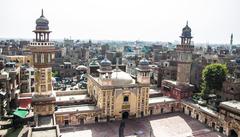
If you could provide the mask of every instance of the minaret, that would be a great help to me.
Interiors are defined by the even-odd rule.
[[[233,44],[233,34],[231,34],[230,46],[231,45]]]
[[[103,86],[104,85],[109,85],[113,84],[111,83],[112,71],[113,73],[112,69],[112,65],[111,61],[108,60],[106,56],[105,57],[100,63],[100,69],[97,70],[99,73],[100,80]]]
[[[150,72],[149,61],[145,58],[144,58],[140,60],[138,65],[136,69],[137,71],[137,76],[136,81],[138,85],[139,89],[139,92],[137,94],[137,104],[139,104],[137,108],[136,109],[138,113],[136,113],[136,117],[142,117],[148,115],[149,109],[149,96],[150,78]]]
[[[54,111],[55,105],[54,107],[55,97],[52,91],[52,65],[54,61],[55,55],[55,49],[54,42],[50,42],[49,39],[49,35],[51,32],[48,25],[49,21],[44,17],[43,10],[42,11],[41,15],[36,21],[36,27],[34,31],[32,32],[34,32],[36,36],[34,40],[30,44],[30,46],[33,58],[33,63],[35,70],[35,88],[33,96],[33,105],[35,117],[37,115],[49,115],[54,113]]]
[[[194,49],[194,45],[193,47],[191,40],[193,37],[191,35],[191,29],[188,25],[188,22],[187,22],[185,27],[182,30],[182,35],[180,36],[181,40],[181,44],[176,46],[178,47],[176,49],[178,55],[178,59],[177,74],[177,81],[182,82],[189,83],[190,81],[190,75],[192,59],[192,53]]]
[[[232,53],[232,49],[233,41],[233,34],[231,34],[230,43],[230,55]]]
[[[137,82],[141,84],[150,84],[150,72],[149,61],[145,58],[144,58],[140,60],[137,69],[136,67],[137,73]]]

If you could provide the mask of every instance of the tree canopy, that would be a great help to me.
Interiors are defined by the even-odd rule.
[[[207,94],[211,91],[214,90],[221,90],[223,85],[223,83],[226,79],[226,76],[228,72],[228,70],[225,64],[221,64],[215,63],[216,64],[211,64],[206,66],[202,72],[202,81],[203,79],[202,88],[202,92],[203,94]]]
[[[59,72],[57,71],[53,71],[52,73],[52,77],[60,77]]]

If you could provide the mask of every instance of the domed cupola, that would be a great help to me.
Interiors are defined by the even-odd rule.
[[[141,59],[139,62],[139,66],[137,66],[141,69],[148,69],[149,67],[149,61],[145,58]]]
[[[137,82],[140,83],[145,84],[149,84],[150,82],[150,72],[149,61],[145,58],[144,58],[140,60],[139,63],[138,67],[136,68],[137,72]]]
[[[98,62],[97,63],[96,59],[92,59],[94,60],[89,63],[89,67],[96,66],[100,66]]]
[[[100,63],[100,69],[96,70],[99,72],[99,80],[101,81],[102,85],[111,85],[112,82],[111,82],[112,66],[111,61],[110,61],[105,57]]]
[[[186,25],[182,30],[182,36],[180,37],[192,38],[191,33],[191,29],[188,25],[188,20],[186,24]]]
[[[112,65],[111,67],[112,64],[110,60],[109,60],[105,57],[100,63],[100,69],[103,71],[108,70],[112,70]]]
[[[49,25],[48,27],[49,21],[46,19],[48,18],[45,18],[43,14],[43,10],[42,9],[42,14],[36,21],[36,30],[49,30]]]
[[[111,66],[111,61],[109,60],[105,57],[100,63],[101,66]]]

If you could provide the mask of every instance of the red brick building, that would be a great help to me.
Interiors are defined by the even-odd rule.
[[[186,83],[180,82],[169,80],[163,80],[162,83],[161,89],[164,95],[167,96],[171,97],[178,100],[191,97],[192,95],[193,89],[194,91],[194,86],[190,84]]]

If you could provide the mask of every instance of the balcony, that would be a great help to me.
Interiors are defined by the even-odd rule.
[[[54,42],[31,42],[30,45],[33,46],[40,46],[38,47],[43,46],[54,46]]]

